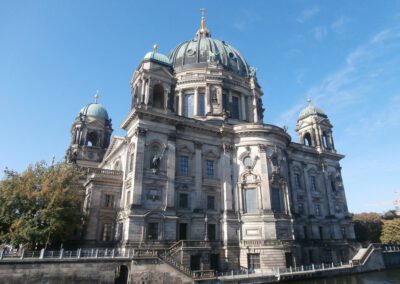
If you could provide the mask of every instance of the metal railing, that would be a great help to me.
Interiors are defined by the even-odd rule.
[[[217,278],[224,279],[247,278],[270,277],[275,277],[279,279],[284,276],[289,276],[307,274],[314,273],[322,271],[342,269],[348,269],[352,267],[350,263],[338,262],[340,263],[332,263],[326,264],[326,263],[306,265],[292,267],[286,268],[281,268],[277,267],[268,269],[248,269],[243,267],[239,270],[232,270],[228,272],[218,272],[216,275]]]
[[[399,252],[400,250],[400,245],[383,245],[385,244],[381,245],[382,252]]]
[[[52,250],[28,251],[24,250],[17,252],[10,252],[0,251],[0,261],[13,260],[17,261],[20,260],[31,260],[35,259],[39,260],[44,259],[50,260],[51,259],[55,260],[70,259],[80,259],[103,258],[122,258],[131,259],[137,257],[137,258],[152,257],[158,257],[158,250],[144,249],[127,249],[105,248],[94,248],[90,249],[64,250],[65,249],[57,250]]]

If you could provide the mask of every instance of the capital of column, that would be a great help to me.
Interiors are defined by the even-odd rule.
[[[224,152],[224,153],[228,153],[232,151],[234,147],[233,146],[233,145],[225,143],[222,145],[222,148]]]
[[[139,136],[145,136],[147,132],[147,129],[141,127],[137,127],[134,133],[134,135]]]

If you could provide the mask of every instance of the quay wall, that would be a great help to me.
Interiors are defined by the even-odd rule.
[[[98,259],[96,260],[64,261],[60,262],[44,260],[37,260],[18,262],[12,261],[8,262],[3,260],[0,264],[0,283],[10,284],[47,283],[51,284],[56,283],[64,284],[71,283],[114,283],[115,279],[115,270],[121,265],[119,262],[111,261],[103,261]]]
[[[384,262],[386,268],[393,268],[400,267],[400,251],[386,251],[382,253]]]
[[[0,263],[0,283],[5,284],[37,284],[41,283],[52,284],[87,283],[107,284],[116,283],[143,284],[141,283],[165,283],[184,284],[193,283],[193,280],[170,266],[154,258],[152,259],[125,261],[108,259],[95,259],[63,260],[59,261],[53,260],[38,260],[10,261],[2,260]],[[127,273],[126,278],[122,277],[121,282],[117,282],[121,266],[127,267]]]

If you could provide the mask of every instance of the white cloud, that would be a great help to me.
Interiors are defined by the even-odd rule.
[[[388,39],[389,39],[400,36],[400,31],[397,29],[386,29],[374,35],[371,40],[371,43],[378,44]]]
[[[314,37],[317,41],[321,41],[326,36],[328,32],[326,27],[324,26],[317,26],[319,27],[315,27],[312,31]]]
[[[363,132],[368,131],[369,135],[376,131],[378,131],[382,129],[386,129],[391,127],[400,125],[400,111],[399,113],[400,105],[400,94],[391,98],[388,103],[384,105],[381,109],[377,110],[369,115],[370,116],[360,119],[360,128]]]
[[[257,12],[248,10],[246,10],[241,12],[241,17],[236,20],[233,24],[234,28],[235,28],[240,31],[244,31],[258,22],[262,20],[262,18]]]
[[[327,76],[319,83],[309,88],[304,94],[303,98],[295,102],[289,110],[281,114],[278,120],[278,124],[292,125],[297,118],[298,113],[305,104],[303,102],[308,98],[312,98],[315,104],[320,105],[328,113],[341,113],[341,111],[351,106],[367,101],[373,106],[374,105],[373,98],[379,99],[378,97],[382,92],[382,88],[391,81],[397,82],[397,78],[400,73],[400,57],[398,51],[400,47],[400,27],[395,27],[383,30],[373,35],[365,44],[361,45],[348,54],[344,61],[344,65],[339,69]],[[400,112],[396,111],[400,108],[400,98],[395,98],[390,104],[394,107],[389,111],[388,109],[382,109],[382,113],[377,114],[373,117],[367,117],[375,120],[374,124],[366,120],[362,122],[358,122],[363,128],[368,127],[375,129],[400,121]],[[358,105],[352,109],[359,109]],[[395,86],[400,86],[395,82]]]
[[[338,18],[331,24],[331,27],[332,31],[338,34],[341,34],[345,32],[346,25],[351,21],[350,18],[349,18],[345,16],[342,16]]]
[[[320,10],[318,6],[314,6],[309,8],[308,8],[302,11],[300,15],[298,16],[296,20],[300,23],[304,23],[306,21],[310,19],[319,13]]]

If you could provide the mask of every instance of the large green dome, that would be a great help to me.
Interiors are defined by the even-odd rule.
[[[170,52],[169,58],[176,72],[182,71],[198,67],[206,67],[210,64],[218,65],[241,76],[250,76],[250,67],[240,52],[232,46],[223,41],[217,39],[211,38],[211,34],[205,26],[205,21],[203,17],[201,27],[197,33],[195,38],[181,43]]]

